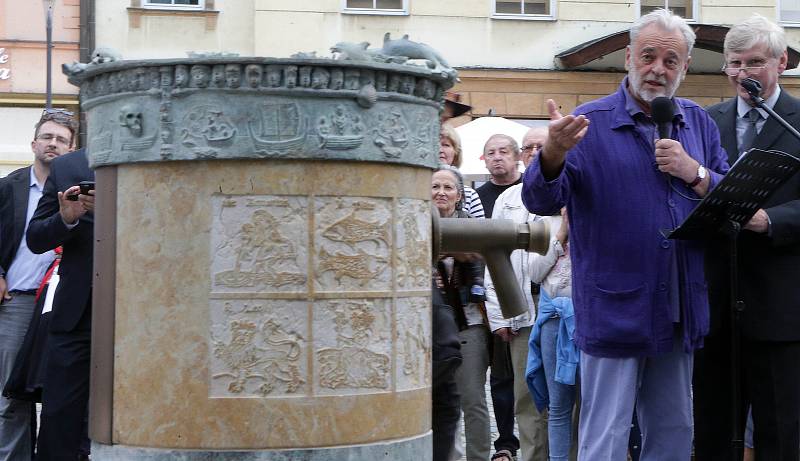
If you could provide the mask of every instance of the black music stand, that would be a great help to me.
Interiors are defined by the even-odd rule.
[[[687,240],[710,239],[722,233],[728,238],[730,263],[731,335],[732,404],[733,416],[731,423],[733,460],[742,460],[743,442],[740,427],[742,426],[740,376],[740,349],[739,322],[741,313],[745,308],[744,301],[739,298],[738,287],[738,248],[737,243],[740,230],[776,190],[800,170],[800,159],[782,152],[752,149],[741,156],[722,180],[699,204],[679,227],[664,234],[667,238]]]

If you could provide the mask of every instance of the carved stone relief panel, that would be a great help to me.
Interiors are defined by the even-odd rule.
[[[428,298],[418,297],[396,298],[396,335],[395,342],[397,349],[396,374],[398,391],[425,387],[431,384],[431,357],[430,304]]]
[[[396,282],[398,291],[407,290],[424,290],[430,287],[431,272],[430,237],[431,231],[430,208],[427,202],[421,200],[399,199],[397,205],[397,220],[395,224],[396,246]]]
[[[365,131],[365,126],[358,112],[348,108],[344,103],[338,103],[331,112],[320,116],[317,121],[317,132],[320,139],[320,148],[335,150],[346,150],[359,147],[363,142]]]
[[[315,202],[315,276],[314,285],[316,290],[336,292],[347,291],[387,291],[391,289],[391,251],[392,233],[391,202],[384,199],[353,197],[316,197]]]
[[[210,386],[209,393],[211,397],[268,397],[301,395],[306,394],[307,371],[307,302],[287,300],[240,300],[212,299],[210,303],[210,362],[209,366]]]
[[[383,152],[385,157],[395,159],[400,157],[405,149],[409,144],[409,131],[404,113],[400,108],[394,107],[390,111],[383,113],[377,115],[377,125],[372,131],[373,141],[376,146]]]
[[[377,299],[357,299],[323,300],[317,301],[314,306],[313,334],[314,338],[314,368],[315,372],[314,387],[315,395],[340,395],[344,393],[372,393],[391,390],[391,353],[392,336],[390,299],[379,298]]]
[[[307,198],[294,196],[241,195],[237,196],[212,196],[214,216],[211,232],[211,266],[212,292],[305,292],[307,281],[307,257],[308,237]]]
[[[219,150],[232,145],[238,130],[225,112],[222,104],[203,104],[192,107],[183,117],[182,126],[179,132],[180,143],[186,148],[190,149],[197,158],[216,158],[219,154]]]

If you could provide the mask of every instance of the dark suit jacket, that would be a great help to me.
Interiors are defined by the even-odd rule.
[[[68,229],[60,215],[57,194],[82,181],[94,181],[94,172],[89,168],[85,151],[81,149],[61,156],[53,160],[49,176],[45,185],[43,195],[31,220],[27,233],[27,243],[32,252],[41,253],[61,245],[63,249],[62,259],[59,266],[60,281],[54,297],[54,307],[50,322],[50,331],[65,332],[73,330],[83,315],[86,308],[90,309],[93,259],[93,237],[94,225],[93,214],[88,213],[81,217],[74,228]]]
[[[743,230],[739,240],[739,270],[740,276],[739,291],[746,307],[741,321],[744,335],[757,340],[800,341],[800,174],[797,174],[778,190],[763,207],[771,220],[771,236]],[[707,253],[706,268],[711,306],[712,334],[716,326],[727,323],[722,317],[729,315],[729,287],[727,250],[723,242],[714,242]],[[738,155],[736,136],[736,98],[707,108],[709,113],[719,127],[722,145],[729,154],[729,161],[732,166]],[[783,151],[800,159],[800,143],[773,118],[769,117],[754,142],[754,148]],[[774,111],[795,127],[800,126],[800,101],[783,90],[774,107]]]
[[[20,243],[24,237],[30,189],[30,171],[32,167],[25,167],[14,171],[0,180],[0,273],[5,273],[9,268],[18,250]]]

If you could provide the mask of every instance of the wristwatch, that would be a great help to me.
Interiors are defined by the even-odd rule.
[[[687,185],[691,188],[697,185],[698,184],[707,177],[707,170],[702,164],[698,166],[697,173],[695,179],[690,183]]]

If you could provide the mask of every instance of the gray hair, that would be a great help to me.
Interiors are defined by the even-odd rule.
[[[447,171],[451,173],[456,180],[456,184],[460,193],[461,198],[456,203],[455,207],[456,211],[460,211],[463,207],[463,203],[465,199],[464,182],[463,176],[459,170],[459,169],[453,166],[441,163],[440,163],[434,172],[443,171]]]
[[[769,57],[778,58],[787,50],[787,44],[785,36],[784,29],[766,18],[758,14],[755,14],[746,20],[731,27],[726,36],[724,42],[724,54],[726,55],[731,52],[742,52],[748,50],[757,45],[762,44],[766,45],[771,56]]]
[[[657,9],[639,18],[630,29],[629,34],[631,44],[633,44],[641,31],[648,26],[655,24],[668,32],[679,31],[684,37],[687,47],[687,55],[691,54],[695,42],[696,36],[693,30],[688,25],[683,18],[666,9]]]
[[[486,153],[486,147],[492,140],[497,139],[503,139],[507,141],[512,150],[515,157],[519,159],[520,153],[520,149],[518,144],[516,140],[512,137],[508,135],[504,134],[499,134],[499,133],[490,136],[484,145],[483,152]]]

